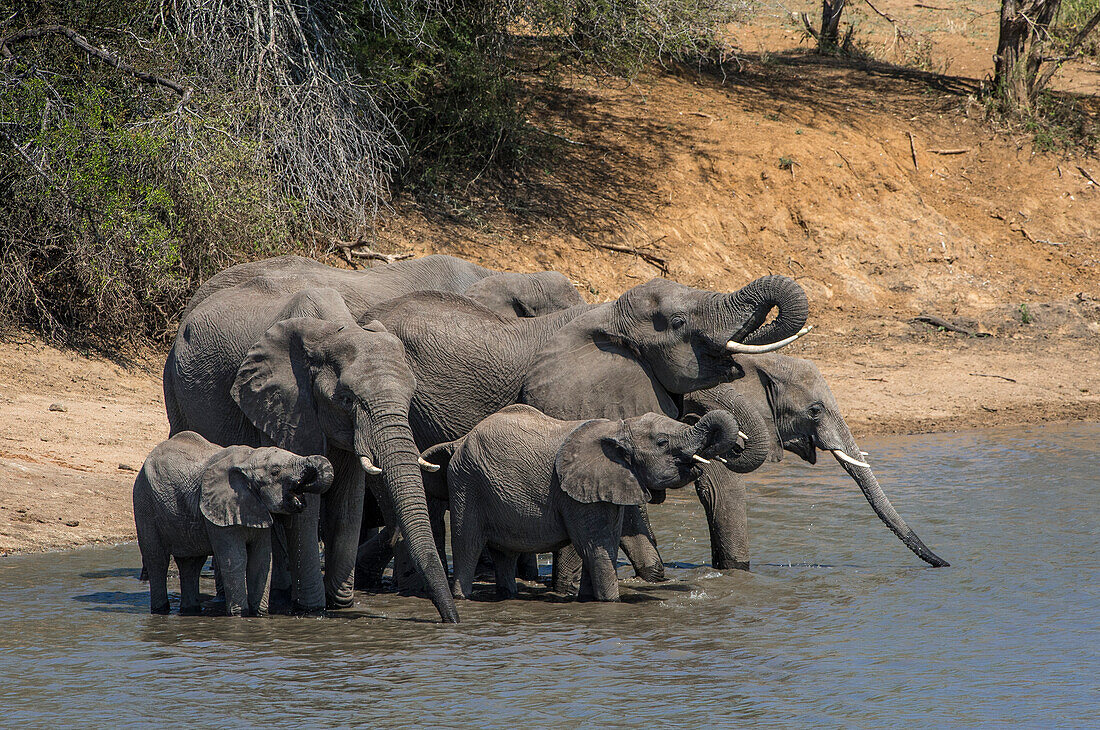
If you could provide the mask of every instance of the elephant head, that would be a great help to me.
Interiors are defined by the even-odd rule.
[[[600,419],[586,422],[570,433],[557,454],[555,469],[562,491],[581,503],[606,502],[623,505],[638,505],[648,501],[658,503],[663,500],[665,490],[682,487],[700,477],[699,465],[709,463],[707,457],[728,452],[738,438],[738,423],[728,412],[716,411],[703,417],[694,425],[684,424],[662,415],[653,413],[620,421]]]
[[[740,374],[730,353],[750,350],[776,349],[798,334],[808,315],[808,302],[802,289],[791,279],[780,276],[768,276],[754,281],[733,294],[721,294],[697,290],[665,279],[656,279],[628,290],[613,304],[613,329],[647,365],[658,381],[671,393],[687,393],[733,379]],[[772,322],[761,327],[773,307],[778,307],[778,314]]]
[[[681,420],[687,423],[695,423],[710,413],[722,410],[733,415],[740,427],[740,440],[731,451],[715,455],[727,470],[737,473],[748,473],[760,467],[769,457],[774,439],[774,429],[741,394],[728,385],[722,384],[712,388],[684,395]]]
[[[505,318],[523,318],[540,316],[584,304],[584,300],[568,278],[561,273],[550,271],[529,273],[497,273],[484,278],[468,287],[463,294],[485,306]]]
[[[200,510],[209,521],[221,527],[236,525],[252,527],[271,527],[271,514],[296,514],[306,506],[302,496],[307,493],[323,493],[332,485],[334,469],[324,456],[300,456],[276,447],[252,448],[240,446],[227,449],[205,467],[202,478],[200,497]]]
[[[250,421],[271,438],[276,445],[302,455],[325,454],[328,445],[355,455],[365,472],[381,480],[383,487],[375,492],[392,513],[410,545],[410,551],[429,588],[429,593],[445,621],[458,620],[432,535],[416,447],[409,423],[410,402],[415,388],[415,379],[406,362],[401,342],[376,321],[361,328],[352,323],[341,325],[314,317],[297,317],[276,322],[247,352],[230,390],[233,398]],[[357,529],[346,537],[354,543],[340,549],[355,556]]]
[[[817,367],[808,360],[773,354],[769,355],[739,355],[734,358],[745,373],[744,378],[722,388],[735,388],[760,410],[769,424],[771,457],[778,462],[782,457],[784,450],[794,453],[811,464],[816,463],[817,449],[830,452],[857,484],[879,518],[920,558],[934,567],[949,566],[947,562],[930,551],[893,508],[867,463],[841,414],[836,400]]]

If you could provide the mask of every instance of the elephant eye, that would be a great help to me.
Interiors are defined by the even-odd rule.
[[[686,323],[686,317],[682,314],[678,313],[671,316],[669,320],[669,324],[673,329],[677,329],[683,327]]]
[[[669,446],[669,439],[666,437],[658,437],[656,441],[657,448],[664,449]]]
[[[277,477],[280,475],[281,471],[281,467],[277,466],[273,466],[271,470],[271,473],[273,477]]]
[[[810,404],[809,411],[810,415],[814,418],[819,417],[824,412],[824,408],[822,404],[818,403]]]

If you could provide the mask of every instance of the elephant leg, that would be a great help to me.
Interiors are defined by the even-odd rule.
[[[716,570],[730,569],[749,570],[747,519],[747,490],[743,477],[722,467],[708,465],[703,467],[703,474],[696,483],[696,491],[705,511],[711,540],[712,564]]]
[[[429,497],[428,501],[429,517],[436,546],[445,573],[448,567],[448,560],[446,546],[446,532],[445,515],[448,508],[448,501],[437,499]]]
[[[521,553],[518,558],[517,565],[517,576],[523,580],[536,581],[540,580],[538,558],[538,553]]]
[[[282,522],[276,519],[270,531],[271,555],[271,584],[268,592],[269,598],[269,611],[276,613],[289,613],[291,609],[292,595],[292,578],[289,571],[289,564],[286,533]]]
[[[199,583],[201,571],[206,561],[206,556],[194,557],[178,557],[174,558],[179,571],[181,594],[180,615],[199,615],[202,611],[200,599]]]
[[[170,556],[158,545],[152,546],[148,545],[149,540],[141,540],[143,534],[139,533],[139,543],[142,549],[143,568],[146,572],[149,583],[150,601],[150,614],[165,615],[170,613],[170,605],[167,587],[167,575],[169,567]]]
[[[496,595],[499,600],[504,600],[516,598],[518,591],[516,581],[516,571],[518,554],[489,547],[488,551],[494,563],[495,571]]]
[[[552,588],[554,592],[566,595],[576,595],[581,584],[582,563],[581,556],[571,543],[555,552],[553,557],[552,578]]]
[[[248,610],[248,553],[247,536],[245,532],[248,528],[233,527],[219,529],[211,531],[210,539],[221,570],[225,594],[225,614],[232,616],[243,616]]]
[[[582,559],[583,569],[578,600],[619,601],[619,589],[616,562],[620,539],[617,528],[620,524],[622,508],[616,505],[599,503],[582,505],[593,517],[578,524],[568,523],[570,537]]]
[[[360,545],[357,556],[356,567],[356,589],[377,593],[382,590],[382,578],[384,570],[394,556],[394,547],[397,536],[396,531],[390,527],[384,527],[376,531],[375,535]]]
[[[327,608],[344,608],[352,606],[356,563],[358,551],[360,529],[364,506],[365,476],[355,459],[346,452],[330,449],[329,458],[333,465],[335,475],[333,485],[324,496],[325,571],[323,576]]]
[[[287,543],[288,566],[291,579],[291,598],[294,611],[306,613],[319,613],[325,609],[325,594],[318,543],[318,522],[320,502],[319,495],[303,494],[306,505],[301,513],[280,517]]]
[[[667,580],[665,575],[663,561],[658,550],[645,505],[624,507],[622,534],[619,544],[630,561],[637,576],[648,582],[662,582]]]
[[[409,551],[409,545],[404,536],[399,534],[394,549],[394,560],[393,575],[398,593],[405,596],[427,596],[427,585],[418,571]]]
[[[247,545],[247,574],[248,614],[254,616],[267,616],[272,570],[271,529],[259,529]]]
[[[487,541],[479,523],[475,520],[464,519],[463,514],[452,511],[451,551],[454,563],[452,586],[453,597],[460,599],[467,598],[471,594],[478,563],[482,553],[487,545]]]

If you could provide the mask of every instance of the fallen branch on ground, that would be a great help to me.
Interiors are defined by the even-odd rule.
[[[914,135],[910,132],[907,131],[907,133],[909,140],[912,159],[914,166],[915,170],[919,171],[919,166],[915,150],[915,142]]]
[[[969,148],[958,148],[954,149],[930,149],[926,152],[939,155],[954,155],[963,154],[972,150]]]
[[[589,242],[591,246],[607,250],[634,255],[640,258],[661,271],[665,275],[669,275],[667,260],[663,258],[650,253],[633,248],[612,244],[607,244],[595,242]],[[653,242],[663,240],[664,235]]]
[[[1018,383],[1015,379],[1005,376],[994,374],[972,373],[968,374],[972,376],[1002,379],[1014,383]]]
[[[1086,179],[1094,185],[1099,186],[1100,185],[1082,166],[1077,166],[1077,168]]]
[[[413,253],[409,252],[397,254],[386,254],[378,252],[366,247],[366,241],[362,239],[352,242],[334,239],[332,251],[339,250],[349,264],[355,265],[353,258],[382,261],[388,264],[401,260],[412,258]]]
[[[908,321],[929,324],[939,328],[973,337],[987,337],[992,336],[988,333],[974,331],[951,323],[937,315],[923,313]]]

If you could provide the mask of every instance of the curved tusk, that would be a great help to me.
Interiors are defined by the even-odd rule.
[[[373,464],[369,457],[360,454],[359,458],[361,466],[366,473],[370,475],[378,475],[384,471]]]
[[[798,333],[782,340],[773,343],[762,345],[751,345],[739,343],[731,340],[726,343],[726,349],[732,353],[737,354],[761,354],[771,352],[779,349],[793,342],[809,332],[814,327],[811,325],[801,329]]]
[[[693,454],[692,459],[696,462],[702,464],[711,464],[710,460],[707,459],[697,454]]]
[[[742,431],[739,430],[737,436],[743,440],[743,441],[748,442],[749,438],[749,436]]]
[[[831,452],[837,460],[847,463],[853,466],[869,468],[871,467],[868,463],[855,459],[839,449],[831,450]]]
[[[436,472],[440,470],[441,466],[433,463],[429,462],[422,457],[418,457],[418,462],[421,468],[426,471],[431,472]]]
[[[865,457],[869,456],[869,453],[861,450],[859,453],[860,453],[861,457]]]
[[[712,457],[721,463],[725,464],[729,465],[728,464],[727,460],[720,456],[714,456],[716,457]]]

